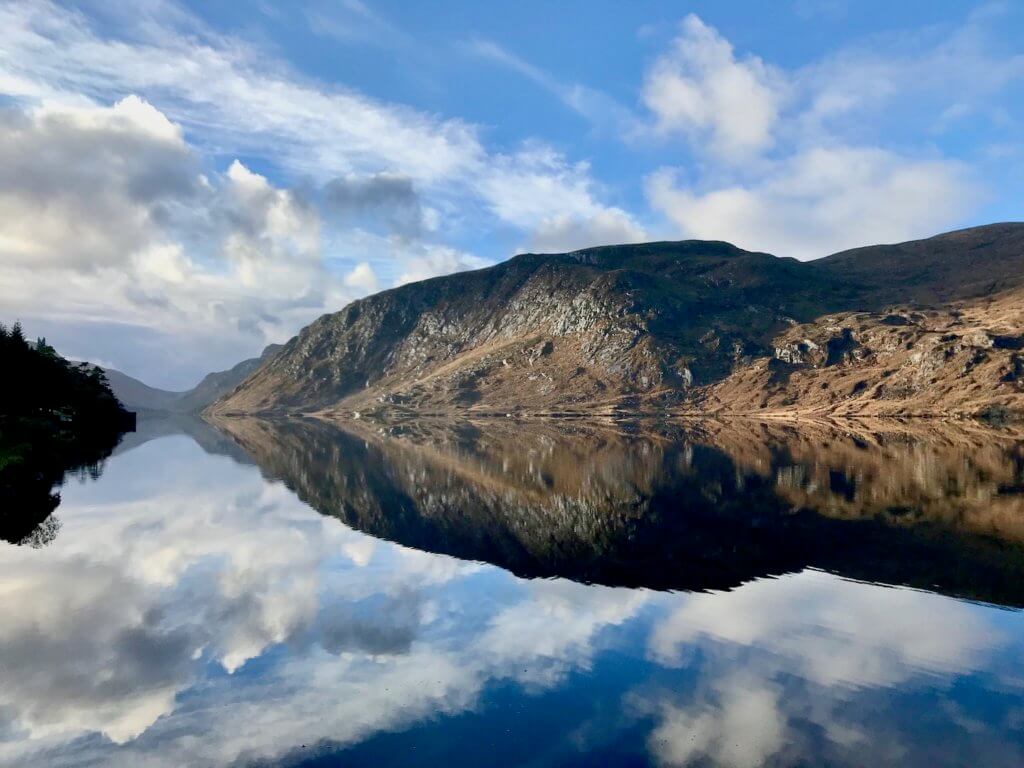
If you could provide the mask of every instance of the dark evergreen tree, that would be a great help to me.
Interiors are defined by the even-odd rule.
[[[52,491],[67,470],[97,466],[111,451],[124,431],[134,426],[134,415],[126,411],[113,394],[102,370],[87,364],[71,364],[41,337],[33,344],[27,341],[20,323],[16,322],[9,328],[0,323],[0,491],[0,537],[16,541],[24,538],[49,515],[59,502],[59,495]]]

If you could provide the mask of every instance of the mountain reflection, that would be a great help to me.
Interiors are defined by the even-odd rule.
[[[587,583],[680,590],[731,589],[756,578],[816,568],[859,580],[911,586],[1008,606],[1024,606],[1024,447],[1016,433],[963,425],[870,424],[705,422],[665,425],[526,424],[499,420],[483,423],[420,422],[387,427],[357,422],[335,425],[312,419],[267,420],[229,419],[219,423],[271,479],[280,479],[315,509],[365,533],[422,550],[493,563],[524,577],[564,577]]]
[[[949,540],[941,556],[963,544],[965,573],[982,563],[1009,580],[1011,567],[990,552],[1015,553],[1013,435],[962,430],[925,437],[898,425],[885,434],[711,424],[643,430],[588,426],[414,425],[386,435],[363,425],[347,431],[314,422],[234,422],[235,441],[195,424],[149,424],[110,458],[100,479],[64,488],[61,534],[45,549],[0,545],[0,766],[189,766],[478,765],[775,766],[803,765],[1018,766],[1024,763],[1020,702],[1024,699],[1024,612],[803,570],[775,578],[750,578],[775,559],[756,553],[757,529],[809,516],[842,529],[867,523],[909,541]],[[579,574],[657,583],[743,583],[727,591],[675,592],[605,586],[564,579],[521,579],[500,568],[383,541],[313,510],[280,482],[269,482],[241,449],[243,444],[264,468],[341,517],[411,540],[548,574],[586,557]],[[843,564],[887,554],[855,536]],[[700,546],[716,546],[727,566],[687,563]],[[734,554],[723,536],[737,526],[743,549]],[[910,474],[896,475],[897,457],[915,457]],[[674,542],[692,518],[694,542]],[[822,488],[841,470],[847,485]],[[770,515],[755,506],[773,499]],[[786,550],[804,558],[818,550]],[[643,517],[662,516],[649,530]]]

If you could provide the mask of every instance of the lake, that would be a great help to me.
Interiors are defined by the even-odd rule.
[[[613,423],[492,421],[328,424],[312,420],[225,420],[216,427],[184,417],[142,420],[101,468],[66,478],[56,513],[20,545],[0,543],[0,764],[12,766],[374,766],[415,764],[469,766],[1021,766],[1024,762],[1024,449],[1019,432],[970,424],[721,422]]]

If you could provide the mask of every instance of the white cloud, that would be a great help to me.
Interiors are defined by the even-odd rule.
[[[795,70],[776,69],[753,57],[738,58],[727,40],[694,16],[686,17],[681,35],[648,72],[643,94],[659,129],[686,133],[693,145],[694,165],[684,173],[666,166],[646,178],[647,201],[686,237],[728,240],[746,248],[811,259],[850,247],[922,237],[959,225],[984,197],[979,175],[965,163],[942,155],[937,148],[893,144],[886,130],[891,112],[900,114],[901,131],[914,124],[932,135],[957,115],[984,115],[986,99],[1015,82],[1024,82],[1024,56],[1000,54],[992,42],[993,18],[977,12],[944,39],[906,33],[867,41]]]
[[[592,641],[597,632],[607,627],[620,625],[633,618],[644,605],[654,599],[654,595],[644,590],[639,590],[593,586],[583,589],[574,582],[537,580],[526,585],[527,598],[503,610],[492,619],[487,629],[475,643],[486,656],[500,659],[509,676],[533,687],[551,687],[571,670],[588,667],[595,652]],[[559,631],[549,631],[556,625]]]
[[[609,129],[618,133],[628,133],[637,129],[637,119],[630,111],[604,92],[578,83],[564,83],[543,70],[509,51],[494,41],[482,38],[476,38],[464,44],[463,48],[472,55],[499,65],[528,79],[553,95],[567,107],[586,119],[597,129]]]
[[[601,211],[590,217],[578,218],[566,215],[555,216],[541,221],[532,234],[526,249],[533,252],[566,252],[593,246],[641,242],[650,239],[647,233],[627,214],[623,211],[614,208]]]
[[[413,248],[402,248],[399,257],[403,270],[396,280],[394,285],[400,285],[450,273],[489,266],[489,262],[474,256],[446,246],[436,246],[423,244]]]
[[[357,293],[328,271],[321,255],[320,215],[291,191],[280,189],[236,160],[223,174],[203,175],[196,152],[183,138],[182,129],[145,101],[131,96],[109,107],[41,107],[26,112],[8,111],[5,116],[9,127],[0,139],[0,306],[17,316],[71,322],[90,320],[128,324],[191,340],[213,334],[255,347],[287,338],[301,324],[352,299]]]
[[[645,237],[644,230],[629,213],[619,208],[599,203],[588,164],[584,162],[570,164],[558,153],[543,145],[532,143],[525,146],[516,154],[497,157],[491,174],[483,183],[483,194],[491,203],[499,217],[522,228],[531,234],[526,249],[541,251],[573,250],[580,247],[617,242],[635,242]],[[610,238],[602,242],[597,238]]]
[[[174,3],[154,2],[134,14],[104,13],[102,28],[82,11],[45,2],[17,2],[0,5],[0,82],[12,104],[10,124],[20,123],[28,134],[10,155],[57,159],[18,175],[48,184],[30,198],[30,185],[14,173],[26,163],[5,164],[12,194],[1,200],[4,285],[0,290],[3,313],[76,328],[89,321],[156,328],[180,341],[218,328],[218,356],[227,346],[251,356],[266,341],[281,341],[321,312],[337,310],[372,284],[358,262],[394,257],[394,268],[377,268],[389,280],[396,274],[402,282],[486,263],[452,244],[495,228],[527,234],[551,221],[629,216],[602,203],[586,163],[573,163],[550,148],[534,142],[517,151],[492,152],[482,143],[475,126],[389,103],[297,74],[273,54],[212,30]],[[346,3],[332,19],[360,34],[385,22],[360,2]],[[345,243],[363,238],[362,229],[390,240],[385,255],[348,254]],[[213,158],[260,157],[261,175],[239,164],[222,173],[209,171]],[[233,361],[218,358],[205,364],[214,369]]]
[[[216,35],[178,9],[142,28],[127,28],[118,39],[99,37],[86,17],[46,3],[13,2],[0,9],[0,72],[19,87],[17,96],[33,99],[54,98],[54,93],[80,100],[82,94],[140,93],[205,143],[236,153],[272,153],[274,163],[293,178],[309,177],[323,184],[339,176],[387,173],[406,178],[423,190],[441,195],[466,195],[484,202],[496,217],[522,227],[520,193],[503,182],[508,178],[529,178],[556,191],[564,184],[570,208],[578,202],[585,165],[574,165],[567,178],[564,159],[547,149],[545,163],[536,163],[538,150],[508,155],[488,153],[473,127],[457,119],[444,119],[303,78],[273,58],[236,40]],[[589,195],[585,204],[596,209],[600,204]],[[555,212],[562,210],[556,197],[549,197]],[[359,16],[359,4],[350,4],[349,10]]]
[[[729,593],[684,595],[677,606],[656,624],[649,638],[649,656],[665,666],[700,670],[695,682],[684,689],[634,692],[626,699],[639,715],[654,717],[656,724],[647,741],[651,753],[662,765],[688,765],[705,760],[741,768],[779,764],[904,764],[909,739],[902,722],[891,723],[889,703],[894,697],[926,689],[936,711],[956,712],[956,695],[944,693],[965,675],[994,672],[1011,639],[975,606],[931,594],[847,581],[819,572],[807,572],[749,583]],[[1001,738],[994,733],[986,736],[997,743]]]
[[[363,261],[357,264],[345,277],[345,284],[350,287],[369,293],[375,292],[378,287],[378,280],[371,266],[368,262]]]
[[[869,38],[788,74],[798,98],[792,106],[804,132],[827,130],[832,133],[862,133],[873,125],[883,132],[888,125],[885,111],[895,112],[907,124],[928,130],[950,110],[977,110],[979,119],[987,122],[995,119],[991,98],[1007,87],[1024,82],[1024,54],[1001,45],[996,34],[1010,6],[989,2],[970,13],[964,22],[938,38],[933,30],[893,32]]]
[[[981,196],[967,169],[961,163],[939,159],[918,160],[875,148],[841,146],[812,148],[787,157],[751,181],[698,192],[682,185],[673,171],[664,169],[647,178],[647,195],[652,206],[666,215],[685,237],[727,240],[745,248],[805,259],[820,257],[843,249],[880,242],[896,242],[929,235],[961,217]]]
[[[50,99],[55,92],[103,99],[113,92],[141,93],[178,123],[232,151],[262,151],[273,145],[278,161],[320,180],[342,173],[377,170],[382,166],[417,179],[442,179],[471,161],[480,149],[471,127],[455,120],[441,121],[400,106],[383,104],[353,92],[326,88],[296,76],[278,61],[234,39],[218,36],[173,6],[161,3],[158,14],[147,25],[123,28],[120,37],[100,37],[86,16],[45,2],[11,3],[0,11],[4,44],[0,58],[2,69],[25,86],[17,96]],[[131,24],[124,16],[111,18],[124,24]]]
[[[185,143],[180,130],[149,104],[136,97],[127,97],[108,108],[40,107],[25,113],[9,108],[0,114],[0,250],[4,264],[38,267],[65,266],[81,271],[128,262],[134,252],[161,241],[160,230],[175,208],[202,194],[197,162]]]
[[[730,161],[741,161],[771,146],[783,94],[777,75],[757,57],[737,58],[731,44],[692,13],[683,20],[680,34],[669,52],[658,59],[647,74],[643,89],[643,101],[656,117],[658,130],[668,133],[678,131],[707,144],[721,158]]]
[[[595,200],[587,162],[567,163],[562,155],[542,144],[530,143],[514,154],[495,157],[491,173],[481,181],[481,193],[501,219],[523,228],[528,228],[557,212],[567,215],[592,215],[603,208]]]

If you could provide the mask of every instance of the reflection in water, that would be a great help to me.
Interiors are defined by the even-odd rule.
[[[7,447],[0,439],[0,540],[39,549],[53,541],[60,529],[60,520],[52,514],[61,502],[59,487],[69,480],[77,478],[79,482],[98,479],[103,471],[105,461],[115,448],[119,435],[114,434],[82,440],[71,453],[45,449],[30,452],[29,460],[8,461]]]
[[[285,421],[226,420],[222,425],[271,478],[282,480],[314,508],[366,533],[416,548],[496,564],[524,577],[556,576],[611,585],[689,590],[728,589],[758,577],[818,568],[863,580],[909,585],[1012,606],[1024,606],[1024,446],[1014,436],[962,428],[920,431],[896,423],[882,433],[843,431],[822,424],[794,427],[743,422],[691,424],[630,433],[617,429],[575,425],[569,430],[548,425],[427,423],[388,429],[293,419]]]
[[[46,550],[0,546],[0,765],[586,765],[1020,765],[1024,759],[1024,613],[940,595],[958,593],[1018,606],[1021,454],[1012,439],[968,430],[921,433],[899,426],[880,433],[706,424],[631,435],[616,429],[505,426],[409,427],[392,436],[304,423],[237,422],[228,426],[237,446],[198,430],[194,440],[163,427],[112,457],[98,482],[66,487],[61,509],[64,529]],[[898,581],[938,591],[897,589],[844,579],[807,565],[876,581]],[[524,580],[476,560],[488,560],[530,576],[561,575],[605,585],[556,578]],[[925,563],[897,565],[900,550],[907,560],[927,557],[937,576],[929,585]],[[725,588],[729,591],[663,592],[639,587]],[[259,466],[240,463],[240,445]]]

